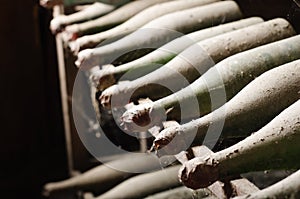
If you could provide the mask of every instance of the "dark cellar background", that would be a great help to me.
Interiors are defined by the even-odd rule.
[[[68,177],[61,110],[58,76],[54,38],[48,28],[51,17],[51,11],[41,8],[37,0],[16,0],[12,1],[2,0],[0,4],[0,35],[1,55],[0,66],[1,94],[0,101],[1,107],[0,122],[1,126],[0,145],[0,198],[25,198],[31,199],[40,198],[42,185],[46,182],[64,179]],[[262,16],[266,19],[276,16],[281,16],[290,20],[299,34],[299,9],[292,0],[237,0],[246,15],[257,15]]]
[[[13,0],[15,1],[2,0],[0,4],[0,15],[1,33],[0,37],[1,51],[1,104],[1,114],[0,163],[0,198],[24,198],[29,199],[40,198],[42,185],[47,181],[61,179],[67,177],[67,167],[64,140],[64,135],[61,111],[57,65],[55,47],[55,41],[48,28],[51,17],[51,11],[41,8],[37,0]]]

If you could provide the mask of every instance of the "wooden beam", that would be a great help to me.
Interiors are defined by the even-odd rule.
[[[59,77],[60,87],[61,98],[62,108],[63,120],[64,124],[65,138],[66,145],[67,159],[68,169],[70,176],[73,176],[74,168],[73,155],[72,148],[71,129],[69,112],[68,95],[66,80],[66,73],[65,66],[64,53],[63,42],[60,34],[56,34],[56,46],[57,50],[58,66]],[[64,11],[64,7],[62,6],[55,6],[53,9],[53,16],[54,18],[63,13]]]

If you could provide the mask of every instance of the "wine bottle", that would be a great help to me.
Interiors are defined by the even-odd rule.
[[[112,43],[93,49],[87,49],[79,52],[77,61],[74,63],[82,69],[87,69],[99,65],[109,64],[119,57],[132,51],[143,50],[149,51],[149,48],[157,48],[170,41],[186,33],[188,33],[214,25],[239,19],[243,16],[237,4],[233,1],[223,1],[210,4],[168,14],[160,17],[146,24],[136,31]],[[144,37],[146,33],[147,37]]]
[[[197,0],[177,0],[168,2],[160,3],[150,7],[138,13],[123,23],[117,26],[106,31],[101,32],[96,34],[84,36],[87,33],[91,32],[91,29],[95,29],[97,26],[96,22],[93,28],[87,27],[79,28],[81,30],[77,33],[78,28],[73,31],[72,32],[72,27],[67,27],[66,32],[65,30],[66,37],[70,38],[74,38],[74,34],[78,36],[83,36],[79,38],[75,41],[69,44],[71,51],[76,52],[80,51],[87,48],[91,48],[95,47],[103,41],[106,41],[110,39],[128,34],[136,30],[152,20],[169,13],[186,9],[215,2],[220,0],[205,0],[201,1]]]
[[[120,183],[124,180],[129,178],[142,172],[148,171],[152,171],[161,168],[161,164],[155,156],[140,154],[142,155],[127,156],[96,167],[81,174],[77,176],[62,181],[56,182],[47,183],[44,187],[44,195],[50,195],[54,193],[62,192],[68,190],[78,191],[78,190],[95,192],[100,194],[110,189]]]
[[[252,171],[260,171],[274,169],[291,169],[300,168],[300,160],[299,162],[300,149],[299,145],[300,139],[300,99],[284,110],[269,123],[258,131],[236,144],[228,148],[201,158],[195,158],[185,163],[179,172],[179,176],[184,185],[190,188],[195,189],[206,187],[216,181],[233,175],[240,174]],[[270,104],[272,107],[274,104]]]
[[[126,117],[126,127],[133,131],[130,127],[131,122],[140,123],[143,118],[154,118],[156,119],[149,120],[147,126],[150,122],[154,125],[161,123],[162,119],[167,117],[168,120],[174,120],[178,121],[200,117],[210,112],[212,108],[214,109],[218,108],[233,97],[236,94],[245,86],[259,75],[273,68],[300,58],[300,35],[288,38],[236,54],[220,62],[210,69],[199,78],[187,87],[173,94],[153,102],[146,103],[133,107],[126,112],[123,117]],[[212,92],[221,88],[225,89],[226,95],[226,99],[217,103],[211,101],[211,92]],[[191,101],[197,98],[197,103],[191,106]],[[181,107],[181,105],[186,105],[188,106]],[[156,114],[163,112],[164,114]],[[129,116],[136,119],[133,120]],[[162,118],[158,117],[162,115]]]
[[[267,198],[279,199],[284,198],[299,198],[300,196],[300,170],[297,171],[286,178],[264,189],[248,195],[233,198],[236,199],[246,199]]]
[[[289,22],[284,19],[278,18],[262,23],[257,24],[244,28],[220,35],[204,40],[186,49],[176,57],[162,67],[152,72],[133,81],[125,82],[110,87],[104,91],[100,97],[101,103],[104,107],[110,107],[111,103],[111,98],[114,97],[114,107],[127,105],[128,101],[136,101],[140,98],[144,98],[148,97],[152,100],[156,100],[160,98],[164,97],[185,87],[198,78],[210,68],[220,61],[234,54],[288,37],[294,35],[295,33]],[[129,96],[129,99],[123,99]]]
[[[86,31],[85,34],[89,34],[109,29],[124,22],[133,16],[146,8],[161,2],[170,1],[172,0],[137,0],[139,1],[135,1],[129,2],[117,9],[103,16],[93,20],[84,22],[79,24],[74,24],[66,27],[66,31],[69,32],[80,33],[81,29],[87,29],[90,31]],[[68,35],[69,34],[63,34],[63,37],[65,41],[69,40]],[[81,35],[71,34],[72,38],[75,39]]]
[[[178,178],[178,172],[181,165],[172,166],[158,171],[139,175],[129,179],[123,182],[117,186],[105,193],[95,199],[102,199],[123,198],[133,199],[138,198],[143,198],[146,196],[159,192],[172,188],[177,187],[181,185]]]
[[[229,101],[221,107],[207,115],[178,126],[170,127],[165,129],[157,135],[154,141],[154,147],[159,150],[158,155],[171,154],[175,154],[185,149],[194,144],[199,145],[205,140],[204,144],[214,143],[219,139],[234,137],[244,137],[259,129],[265,125],[282,111],[299,99],[300,81],[300,59],[275,68],[264,73],[251,82]]]
[[[181,37],[175,39],[154,51],[140,58],[128,63],[114,67],[113,65],[109,65],[101,70],[98,70],[94,73],[92,78],[94,82],[101,91],[114,84],[122,77],[122,81],[127,80],[133,80],[149,73],[160,67],[168,62],[185,49],[190,46],[202,40],[228,32],[238,29],[247,27],[251,25],[257,24],[263,22],[263,19],[258,17],[252,17],[250,18],[244,19],[212,27],[197,31]],[[126,76],[126,72],[130,72],[130,75]]]
[[[115,9],[115,6],[98,2],[97,2],[80,11],[69,15],[60,15],[51,20],[50,24],[50,28],[53,34],[57,34],[63,30],[65,26],[78,22],[80,22],[93,19],[94,18],[99,17],[110,12]]]

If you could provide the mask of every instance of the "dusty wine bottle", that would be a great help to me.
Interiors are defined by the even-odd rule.
[[[136,101],[140,98],[144,98],[148,97],[152,100],[155,100],[164,97],[185,87],[195,80],[210,68],[214,66],[219,61],[239,52],[279,40],[294,35],[295,32],[288,21],[279,18],[262,23],[261,23],[220,35],[201,41],[198,43],[189,47],[165,65],[154,71],[133,81],[115,85],[103,91],[102,95],[100,96],[101,104],[105,107],[110,107],[111,103],[111,98],[114,97],[114,107],[123,106],[130,101]],[[130,96],[130,99],[123,100],[126,96]]]
[[[53,182],[49,183],[44,186],[44,194],[47,195],[68,190],[77,190],[90,191],[98,193],[102,193],[113,187],[118,184],[124,180],[141,172],[146,171],[152,171],[161,168],[161,164],[158,159],[152,156],[142,155],[138,156],[126,156],[117,160],[96,167],[86,172],[79,175],[63,181],[57,182]],[[129,172],[131,171],[136,171],[137,173]]]
[[[117,58],[131,51],[135,51],[138,49],[143,50],[151,48],[157,48],[170,41],[186,33],[189,33],[193,31],[209,27],[212,24],[216,25],[222,23],[236,20],[242,17],[241,11],[236,3],[232,1],[224,1],[210,4],[168,14],[151,21],[136,31],[112,43],[93,49],[87,49],[82,51],[78,54],[78,58],[75,64],[82,69],[88,69],[94,66],[108,64]],[[146,33],[148,37],[144,37]]]
[[[172,166],[155,172],[139,175],[132,178],[123,182],[117,186],[105,193],[96,198],[101,199],[122,198],[128,198],[133,199],[138,198],[142,198],[149,195],[166,190],[171,188],[180,186],[181,184],[178,178],[178,172],[181,165]]]
[[[76,33],[80,33],[82,29],[85,30],[90,30],[85,32],[85,34],[88,34],[101,31],[106,30],[120,24],[124,22],[136,14],[148,7],[156,4],[162,2],[169,1],[171,0],[138,0],[140,1],[135,1],[129,2],[117,9],[103,16],[93,20],[84,22],[79,24],[74,24],[66,27],[66,32],[72,32],[71,37],[75,39],[81,35],[76,35]],[[66,42],[69,38],[68,39],[69,35],[64,33],[63,37]]]
[[[300,170],[297,171],[286,178],[282,180],[271,186],[264,189],[248,195],[233,198],[236,199],[247,199],[266,198],[264,197],[276,199],[285,198],[299,198],[300,196]]]
[[[263,19],[256,17],[252,17],[250,18],[244,19],[208,28],[194,32],[171,41],[165,45],[154,51],[140,58],[128,63],[114,67],[111,65],[100,70],[93,74],[93,80],[98,87],[99,90],[103,90],[110,86],[114,84],[122,77],[122,81],[127,80],[133,80],[149,73],[160,67],[168,62],[181,52],[186,48],[202,40],[215,36],[238,29],[242,28],[259,23],[263,22]],[[130,75],[126,76],[126,72],[130,72]]]
[[[195,158],[185,163],[179,173],[180,178],[184,185],[193,189],[196,189],[206,187],[219,179],[222,179],[228,176],[254,171],[260,171],[274,169],[291,169],[300,168],[300,162],[298,158],[300,154],[299,146],[300,138],[300,99],[293,104],[278,115],[269,123],[261,129],[240,142],[228,148],[201,158]]]
[[[156,122],[154,119],[148,121],[148,123],[152,122],[152,125],[159,124],[164,117],[165,118],[178,121],[186,119],[196,118],[211,112],[212,106],[211,95],[211,91],[215,90],[218,88],[224,88],[226,93],[226,99],[222,103],[214,104],[214,109],[219,107],[229,100],[245,86],[255,78],[264,72],[273,68],[300,58],[300,35],[288,38],[236,54],[218,63],[199,78],[187,87],[171,95],[153,102],[145,103],[134,107],[126,112],[123,116],[129,115],[135,118],[134,122],[131,118],[126,117],[128,121],[125,125],[132,130],[129,126],[130,122],[141,123],[140,119],[147,118],[155,118]],[[181,105],[188,104],[195,98],[197,98],[197,107],[189,105],[190,106],[184,106],[184,110],[182,110]],[[160,112],[164,112],[163,118],[159,118]]]
[[[200,118],[178,126],[166,128],[156,136],[154,143],[154,147],[161,150],[157,151],[159,155],[170,154],[175,154],[189,147],[193,143],[198,145],[203,143],[205,136],[208,136],[210,140],[206,140],[206,142],[210,141],[214,142],[216,140],[234,136],[239,137],[244,137],[259,129],[286,108],[299,99],[300,81],[300,60],[297,60],[270,70],[262,74],[251,82],[229,101],[224,105],[211,113]],[[216,127],[220,129],[213,129]]]
[[[196,0],[177,0],[163,3],[159,3],[144,10],[135,15],[123,23],[117,26],[106,31],[101,32],[93,35],[89,35],[79,38],[75,41],[70,43],[70,48],[72,52],[80,51],[87,48],[91,48],[95,47],[103,41],[106,40],[106,41],[112,38],[125,35],[130,33],[141,27],[152,20],[169,13],[190,8],[197,6],[208,4],[213,2],[220,1],[218,0],[206,0],[202,1]],[[91,27],[80,28],[80,32],[72,32],[69,27],[66,32],[69,38],[73,38],[75,33],[78,37],[90,32]],[[96,23],[94,28],[95,30]]]
[[[50,24],[50,28],[53,34],[56,34],[60,32],[64,29],[64,27],[70,24],[83,21],[90,20],[94,18],[99,17],[110,12],[115,9],[115,6],[98,2],[96,2],[83,10],[69,15],[62,15],[58,16],[51,20]]]

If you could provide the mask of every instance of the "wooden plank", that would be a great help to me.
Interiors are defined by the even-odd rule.
[[[236,196],[240,196],[249,194],[253,193],[260,190],[259,189],[258,187],[257,187],[252,183],[248,180],[244,178],[239,179],[230,181],[231,186],[233,190],[236,195]]]
[[[91,193],[83,193],[83,199],[94,199],[94,195]]]
[[[202,157],[207,156],[213,153],[209,148],[203,145],[201,146],[197,146],[192,148],[193,153],[195,157]]]
[[[227,199],[227,198],[224,188],[225,184],[223,183],[224,182],[218,181],[214,183],[208,187],[207,186],[208,190],[210,190],[211,191],[213,195],[220,199]]]
[[[66,74],[64,57],[64,53],[63,42],[60,34],[56,36],[56,44],[57,50],[58,64],[59,78],[60,86],[61,98],[63,117],[64,125],[65,137],[67,156],[67,158],[68,170],[71,177],[74,169],[73,162],[72,144],[71,135],[71,130],[69,112],[68,96],[68,92],[66,82]],[[55,6],[53,10],[53,17],[55,17],[63,13],[63,6]]]

